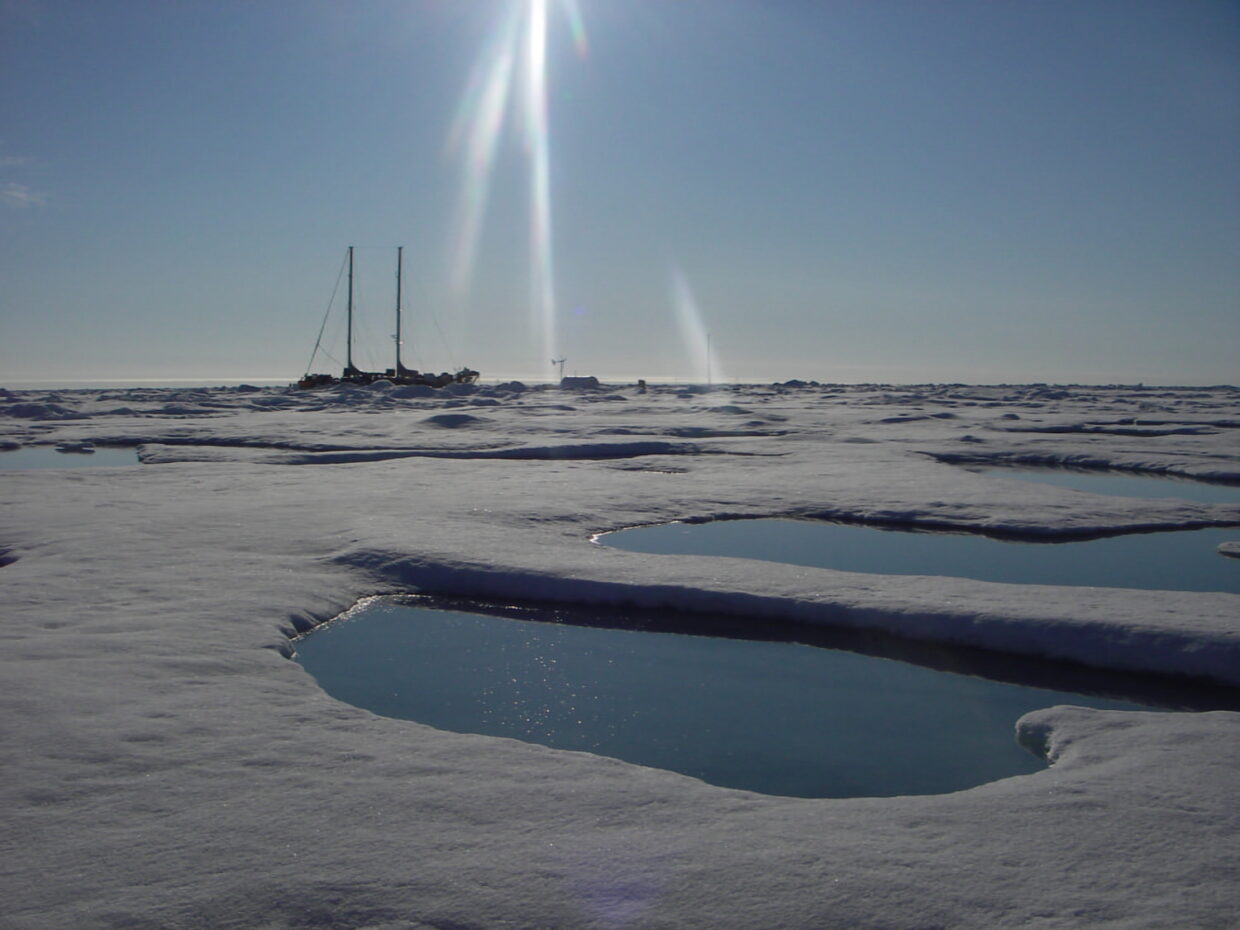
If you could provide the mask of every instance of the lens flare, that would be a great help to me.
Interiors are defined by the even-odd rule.
[[[580,57],[584,59],[588,54],[588,42],[578,0],[562,0],[562,4],[571,32],[575,49]]]
[[[556,341],[556,304],[553,238],[549,124],[547,99],[549,0],[514,0],[475,67],[450,129],[446,151],[463,157],[462,181],[452,231],[450,269],[452,291],[460,298],[466,294],[473,279],[480,237],[492,186],[499,139],[514,107],[520,111],[511,117],[519,126],[528,171],[529,201],[530,300],[531,326],[542,358],[558,356]],[[561,0],[560,5],[568,22],[576,51],[584,57],[588,45],[577,0]]]
[[[451,127],[447,145],[448,154],[456,154],[464,147],[464,167],[457,211],[453,226],[451,260],[451,282],[454,292],[460,295],[467,290],[472,277],[478,242],[490,192],[496,149],[507,111],[515,56],[515,39],[519,26],[515,6],[500,27],[489,49],[476,65]]]
[[[719,363],[707,326],[687,278],[678,267],[673,266],[671,271],[672,287],[672,302],[677,321],[689,357],[692,379],[697,383],[722,383],[728,380]]]

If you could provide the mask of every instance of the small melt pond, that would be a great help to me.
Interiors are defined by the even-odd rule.
[[[74,451],[62,452],[51,446],[28,446],[13,450],[0,451],[0,470],[87,468],[132,466],[140,464],[137,452],[133,448],[94,447],[89,451]]]
[[[1114,470],[1061,467],[1033,467],[999,466],[982,468],[967,467],[970,472],[995,477],[1011,478],[1106,495],[1153,499],[1173,498],[1204,503],[1240,503],[1240,485],[1221,482],[1213,482],[1158,475],[1148,475]]]
[[[971,533],[923,532],[817,521],[781,519],[748,519],[691,524],[675,523],[629,529],[598,536],[599,544],[644,553],[731,556],[865,573],[952,576],[1004,583],[1110,587],[1240,593],[1240,561],[1222,556],[1217,550],[1222,542],[1240,540],[1240,527],[1125,534],[1096,539],[1053,542],[1013,541]]]

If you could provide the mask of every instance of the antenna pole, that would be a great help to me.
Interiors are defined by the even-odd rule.
[[[348,250],[348,292],[347,315],[347,343],[346,366],[346,376],[351,375],[353,371],[352,352],[353,306],[354,247],[349,245]]]
[[[403,247],[397,247],[396,298],[396,331],[395,335],[396,351],[396,367],[395,372],[398,379],[402,372],[402,366],[400,354],[401,341],[402,297],[402,279]]]

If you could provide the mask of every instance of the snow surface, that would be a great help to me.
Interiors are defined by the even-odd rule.
[[[687,386],[615,387],[571,393],[512,384],[431,391],[383,386],[304,393],[274,389],[0,392],[0,444],[136,445],[142,466],[3,473],[0,501],[5,822],[0,928],[432,928],[1233,927],[1240,870],[1240,715],[1106,712],[1057,706],[1021,718],[1018,738],[1054,763],[1049,769],[945,796],[832,800],[768,798],[610,759],[381,718],[330,699],[289,656],[291,638],[373,594],[418,590],[507,600],[634,604],[887,629],[911,637],[1240,684],[1237,595],[1004,585],[950,578],[864,575],[735,559],[644,555],[593,544],[596,532],[665,520],[752,516],[814,516],[1049,536],[1214,525],[1240,527],[1240,505],[1112,497],[970,472],[950,463],[1067,464],[1240,481],[1240,392],[1233,388],[786,385],[704,390]]]

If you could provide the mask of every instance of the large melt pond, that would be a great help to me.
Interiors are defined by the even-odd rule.
[[[295,657],[333,697],[385,716],[409,719],[445,730],[513,738],[568,750],[581,750],[686,774],[717,785],[787,796],[836,797],[942,793],[1040,769],[1045,763],[1016,743],[1013,725],[1027,711],[1063,703],[1115,709],[1149,709],[1141,704],[949,673],[900,661],[798,643],[579,625],[413,606],[380,598],[297,640]]]
[[[607,546],[644,553],[732,556],[866,573],[954,576],[994,582],[1240,593],[1240,561],[1222,556],[1217,550],[1219,543],[1240,540],[1240,527],[1137,533],[1088,540],[1039,542],[998,539],[974,533],[921,532],[817,521],[780,519],[748,519],[689,524],[676,523],[634,528],[598,536],[598,541]]]

